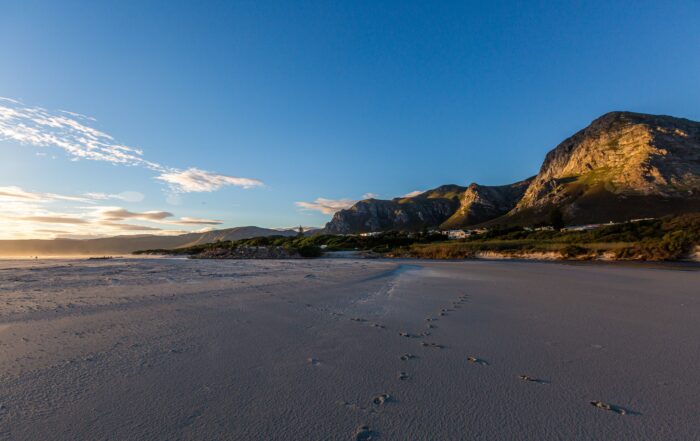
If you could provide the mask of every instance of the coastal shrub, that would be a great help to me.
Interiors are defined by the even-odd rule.
[[[561,251],[562,255],[566,258],[575,258],[583,256],[589,254],[589,250],[588,249],[578,245],[566,245]]]
[[[315,246],[311,245],[304,245],[296,249],[302,257],[309,258],[313,258],[322,256],[322,251],[320,247]]]

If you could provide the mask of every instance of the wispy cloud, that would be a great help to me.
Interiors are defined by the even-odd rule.
[[[189,192],[211,192],[229,185],[238,186],[246,189],[264,185],[261,181],[254,179],[229,176],[214,173],[194,168],[190,168],[183,171],[178,171],[174,170],[160,174],[156,179],[166,182],[176,191],[188,193]]]
[[[70,224],[74,225],[79,224],[86,224],[89,222],[82,218],[66,216],[27,216],[15,218],[18,220],[52,224]]]
[[[105,221],[122,221],[130,219],[138,220],[167,225],[179,225],[183,226],[192,225],[220,225],[223,221],[203,218],[186,217],[176,218],[173,213],[162,211],[133,212],[119,207],[103,207],[98,210],[98,214],[101,219]]]
[[[107,221],[119,221],[127,219],[135,219],[155,221],[163,220],[163,219],[174,216],[173,213],[162,211],[133,212],[122,208],[108,208],[100,211],[100,215]]]
[[[118,165],[145,167],[158,173],[157,179],[168,183],[172,191],[185,193],[194,192],[211,192],[226,186],[236,186],[244,188],[250,188],[263,185],[261,181],[249,178],[231,176],[209,172],[193,168],[182,170],[164,165],[145,159],[143,150],[119,143],[110,135],[93,127],[96,119],[73,112],[63,110],[53,112],[41,107],[28,106],[16,100],[0,97],[0,140],[12,140],[24,145],[40,147],[53,147],[62,149],[74,160],[82,159],[107,162]]]
[[[358,199],[336,199],[318,198],[311,202],[300,201],[295,203],[296,206],[304,210],[314,211],[318,211],[324,214],[333,214],[341,210],[350,208],[360,200]],[[361,199],[377,199],[380,195],[376,193],[368,192],[363,194]]]
[[[127,202],[139,202],[144,201],[145,197],[142,193],[133,191],[127,191],[115,194],[97,193],[86,193],[84,196],[90,199],[97,200],[108,200],[112,199],[119,200]]]
[[[120,231],[139,231],[143,232],[150,231],[148,232],[159,231],[163,231],[162,228],[148,226],[131,224],[127,224],[115,222],[102,222],[101,225],[113,228]]]
[[[89,122],[95,121],[78,114],[63,111],[55,112],[39,107],[26,106],[16,100],[2,98],[0,102],[0,138],[40,147],[57,147],[63,149],[74,159],[85,159],[110,162],[117,164],[145,166],[155,170],[160,170],[163,166],[144,160],[142,150],[117,143],[112,136],[90,126]]]
[[[349,208],[357,202],[357,200],[351,199],[337,199],[337,200],[322,198],[318,198],[311,202],[295,202],[296,206],[304,210],[318,211],[325,214],[333,214],[340,210]]]
[[[119,200],[127,202],[140,202],[144,200],[144,196],[141,192],[127,191],[115,194],[95,193],[86,193],[78,196],[72,195],[65,195],[53,193],[36,192],[28,191],[16,186],[0,186],[0,201],[33,201],[40,202],[67,201],[87,203],[95,203],[106,200]]]
[[[168,224],[185,226],[190,225],[218,225],[222,224],[222,221],[202,218],[183,217],[176,220],[167,221]]]
[[[296,206],[304,210],[317,211],[326,214],[333,214],[338,211],[352,207],[359,200],[355,199],[334,199],[318,198],[311,202],[305,202],[301,201],[295,203]],[[380,195],[375,193],[368,192],[362,195],[362,199],[378,199]],[[413,197],[424,193],[424,191],[416,190],[405,195],[402,197]]]
[[[128,220],[129,219],[140,220],[167,225],[178,225],[182,226],[195,225],[220,225],[223,221],[211,219],[188,217],[174,218],[174,214],[166,211],[157,211],[135,212],[118,207],[104,207],[98,210],[99,217],[104,221],[111,222]]]
[[[61,200],[65,201],[84,202],[90,202],[90,197],[70,196],[51,193],[41,193],[26,191],[19,187],[15,186],[0,186],[0,200],[7,201],[30,201],[43,202]]]

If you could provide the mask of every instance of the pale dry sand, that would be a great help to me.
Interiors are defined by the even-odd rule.
[[[697,440],[700,430],[700,272],[650,268],[521,262],[437,262],[331,259],[300,261],[203,261],[164,259],[100,261],[0,261],[0,440],[352,440],[356,439],[419,440]],[[624,415],[589,404],[598,400],[626,411]]]

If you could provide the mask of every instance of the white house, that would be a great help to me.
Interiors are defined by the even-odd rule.
[[[446,232],[449,239],[462,239],[467,238],[470,234],[471,233],[463,230],[449,230]]]

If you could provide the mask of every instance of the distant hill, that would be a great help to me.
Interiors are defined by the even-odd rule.
[[[246,226],[227,229],[215,230],[202,233],[190,233],[182,235],[172,236],[141,235],[133,236],[120,236],[105,238],[80,240],[74,239],[32,240],[0,240],[0,256],[49,256],[72,255],[97,255],[128,254],[138,250],[151,249],[171,249],[227,240],[233,241],[255,237],[276,235],[291,236],[296,235],[297,231],[268,229],[252,226]]]
[[[389,200],[371,199],[360,201],[350,208],[336,213],[324,229],[331,233],[352,233],[394,230],[417,230],[425,227],[449,229],[480,225],[534,225],[547,222],[553,210],[559,210],[567,224],[582,224],[624,220],[700,211],[700,123],[680,118],[625,112],[611,112],[600,117],[549,152],[538,174],[534,177],[512,184],[500,186],[485,186],[474,183],[466,187],[446,185],[414,197]]]

